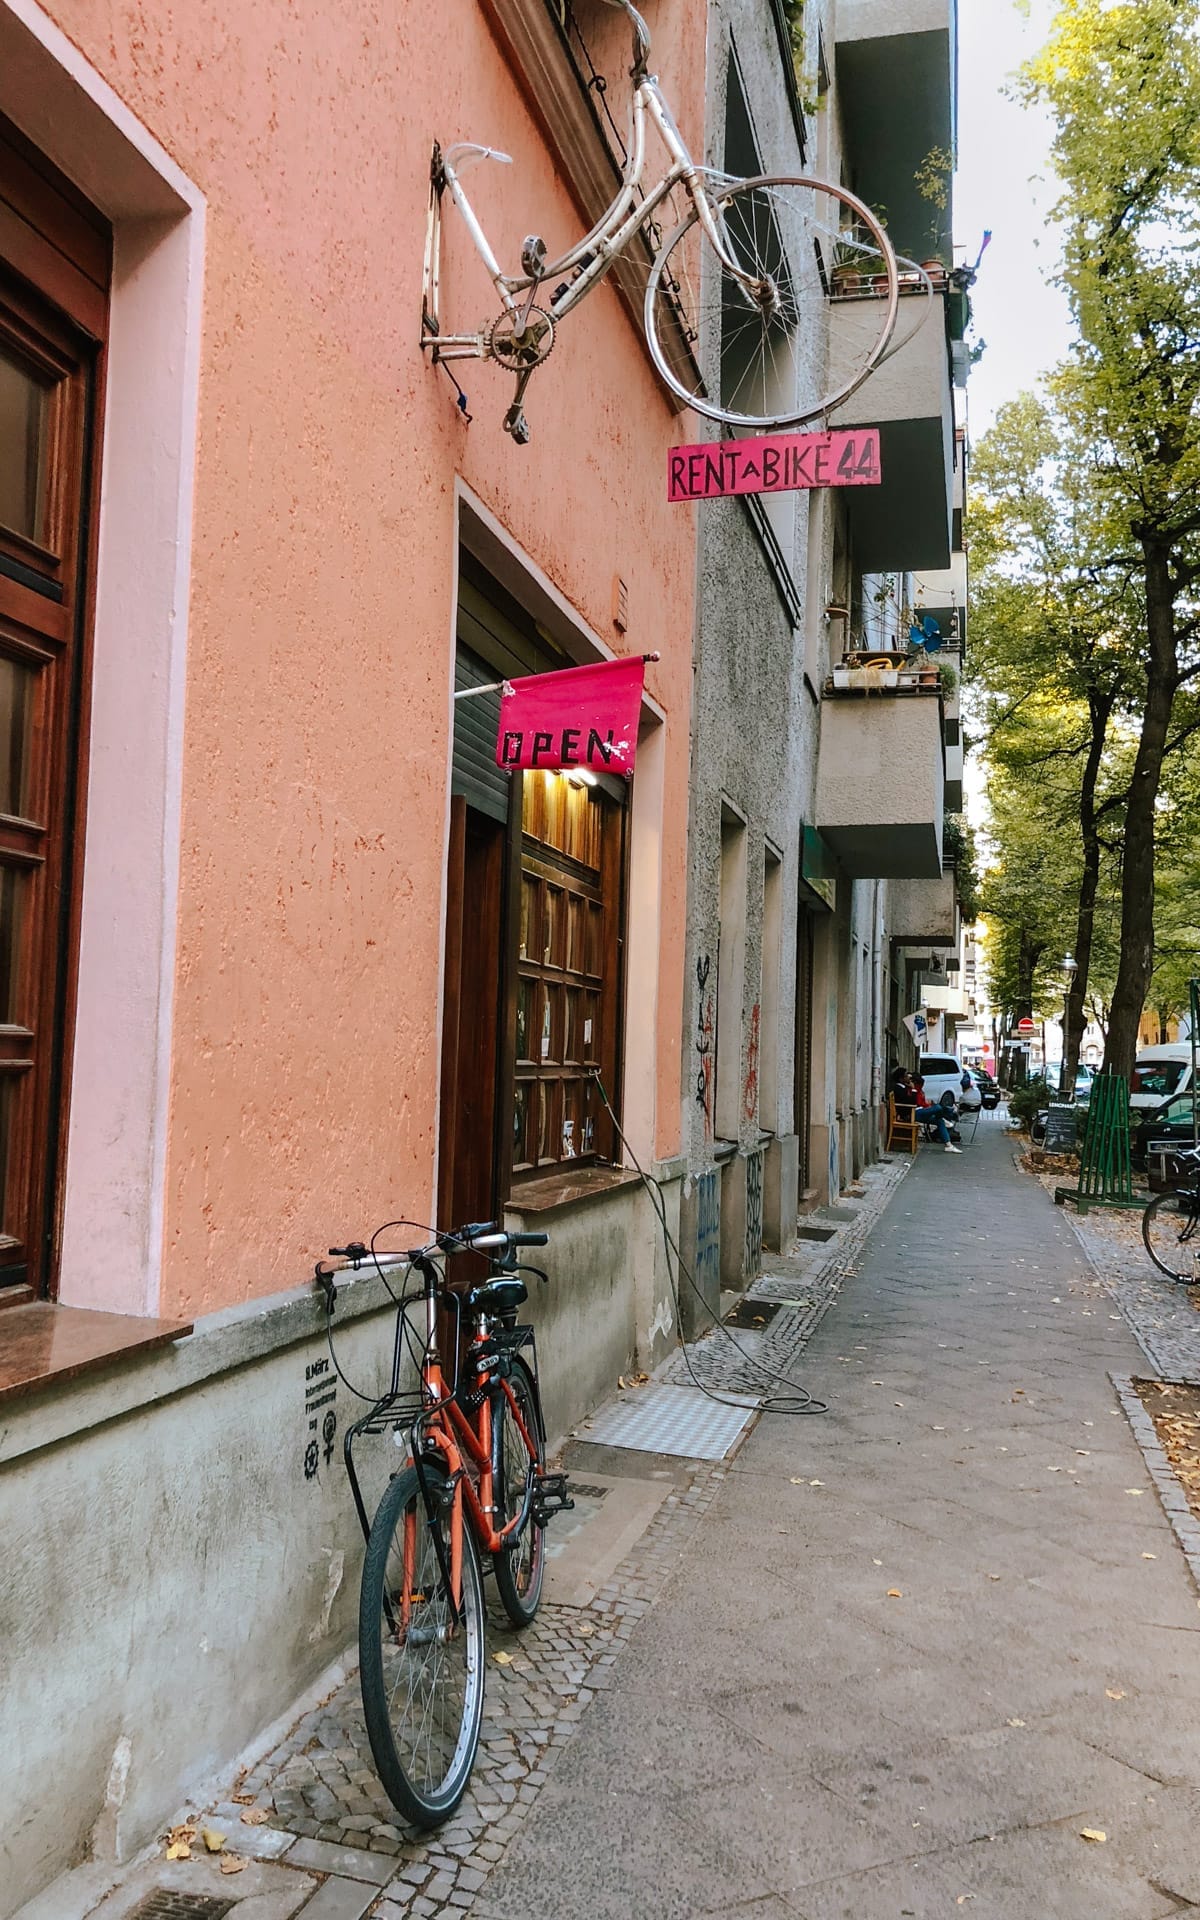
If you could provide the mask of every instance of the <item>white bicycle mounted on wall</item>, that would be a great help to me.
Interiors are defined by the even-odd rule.
[[[519,275],[504,273],[461,184],[466,167],[487,159],[509,163],[510,156],[471,142],[434,150],[424,267],[421,345],[436,363],[491,359],[516,377],[516,390],[503,427],[521,445],[531,437],[523,406],[527,382],[553,349],[559,325],[639,236],[651,257],[642,316],[649,352],[663,382],[683,405],[727,426],[750,431],[794,427],[829,415],[858,388],[891,349],[898,311],[899,279],[896,256],[878,218],[847,189],[801,175],[733,176],[698,166],[692,160],[655,76],[647,72],[650,32],[630,0],[609,0],[627,13],[634,27],[633,95],[624,171],[617,195],[587,235],[554,261],[540,235],[525,238]],[[448,192],[499,297],[501,312],[470,333],[444,333],[439,309],[442,206]],[[843,330],[834,368],[824,367],[828,304],[847,285],[865,292],[851,327]],[[669,158],[667,171],[643,191],[648,122],[657,130]],[[654,214],[679,189],[688,208],[665,237]],[[720,365],[711,383],[701,373],[698,350]],[[925,295],[932,291],[927,274],[913,269]]]

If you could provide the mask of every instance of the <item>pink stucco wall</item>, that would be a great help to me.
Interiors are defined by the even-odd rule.
[[[690,428],[672,416],[612,288],[602,287],[570,321],[527,397],[534,443],[520,450],[499,431],[510,383],[493,368],[466,368],[474,424],[460,421],[449,384],[416,349],[429,148],[433,139],[480,138],[508,149],[516,166],[472,173],[471,193],[502,258],[514,259],[528,230],[565,244],[579,221],[478,4],[294,1],[113,4],[55,0],[58,23],[203,192],[208,205],[183,781],[182,851],[161,1309],[195,1313],[300,1282],[315,1251],[394,1212],[429,1219],[436,1143],[437,1033],[453,614],[456,476],[461,476],[597,633],[609,640],[613,573],[630,583],[629,650],[661,650],[647,685],[667,713],[655,1143],[663,1155],[677,1147],[694,534],[693,510],[665,504],[665,451]],[[651,7],[657,64],[688,139],[702,148],[703,4]],[[444,316],[472,327],[494,300],[453,219],[444,255]]]

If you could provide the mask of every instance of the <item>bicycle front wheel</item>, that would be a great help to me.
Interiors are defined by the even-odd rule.
[[[363,1571],[360,1611],[360,1677],[366,1727],[380,1780],[393,1804],[415,1826],[426,1829],[440,1825],[458,1806],[468,1783],[479,1740],[484,1695],[485,1613],[479,1555],[465,1514],[462,1523],[461,1618],[456,1618],[416,1470],[408,1467],[389,1483],[372,1526]],[[447,1567],[450,1562],[449,1480],[433,1466],[425,1468]]]
[[[1145,1208],[1142,1219],[1142,1229],[1145,1246],[1154,1264],[1171,1279],[1186,1284],[1200,1283],[1200,1193],[1185,1190],[1163,1192]]]
[[[531,1372],[520,1358],[513,1358],[508,1383],[516,1409],[501,1389],[493,1399],[493,1466],[497,1525],[501,1527],[523,1508],[530,1477],[544,1466],[544,1444],[537,1390]],[[545,1529],[530,1518],[516,1542],[493,1556],[497,1592],[508,1618],[517,1629],[528,1625],[539,1607],[545,1564]],[[525,1440],[525,1433],[535,1447],[532,1456]]]
[[[803,176],[764,176],[704,185],[712,232],[697,205],[663,242],[650,272],[643,319],[651,355],[663,381],[688,407],[714,420],[749,431],[800,425],[829,413],[849,397],[883,358],[895,328],[900,287],[895,256],[887,235],[870,209],[848,190]],[[841,305],[843,324],[830,329],[830,309]]]

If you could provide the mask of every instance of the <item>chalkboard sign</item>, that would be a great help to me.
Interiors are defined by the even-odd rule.
[[[1077,1130],[1078,1108],[1070,1104],[1052,1104],[1048,1107],[1044,1148],[1047,1153],[1072,1154],[1077,1150]]]

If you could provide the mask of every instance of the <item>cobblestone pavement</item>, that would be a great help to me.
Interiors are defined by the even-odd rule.
[[[467,1794],[454,1819],[432,1837],[417,1834],[398,1818],[374,1775],[356,1675],[293,1727],[284,1742],[238,1781],[240,1799],[218,1802],[203,1817],[228,1835],[227,1846],[242,1854],[329,1876],[330,1920],[355,1920],[367,1913],[384,1920],[463,1920],[510,1845],[592,1702],[611,1687],[614,1668],[639,1621],[654,1605],[726,1475],[725,1466],[676,1462],[676,1485],[637,1544],[587,1608],[544,1605],[531,1628],[517,1635],[498,1612],[490,1613],[487,1695],[479,1755]],[[804,1242],[794,1257],[765,1256],[763,1275],[750,1291],[755,1299],[788,1301],[762,1335],[739,1328],[736,1341],[758,1363],[748,1367],[728,1341],[714,1333],[690,1349],[698,1377],[714,1387],[759,1393],[767,1386],[763,1370],[788,1368],[834,1300],[911,1161],[906,1155],[871,1168],[837,1206],[807,1217],[805,1224],[831,1238]],[[676,1353],[659,1371],[656,1379],[690,1384],[682,1356]],[[263,1824],[246,1824],[246,1795],[268,1816]]]
[[[912,1163],[910,1155],[897,1155],[866,1170],[854,1187],[840,1198],[837,1205],[805,1216],[802,1226],[809,1231],[831,1231],[830,1241],[801,1240],[789,1257],[764,1251],[762,1274],[749,1290],[750,1300],[783,1304],[764,1331],[737,1329],[736,1346],[716,1328],[688,1346],[687,1357],[679,1350],[663,1365],[658,1377],[671,1384],[686,1385],[698,1381],[721,1392],[763,1393],[772,1374],[786,1373],[836,1299],[848,1274],[852,1272],[872,1229]]]
[[[586,1609],[544,1605],[532,1626],[518,1635],[495,1610],[489,1616],[487,1694],[479,1755],[467,1794],[453,1820],[432,1836],[420,1836],[398,1819],[373,1771],[356,1676],[293,1727],[286,1740],[239,1781],[239,1791],[268,1813],[267,1824],[246,1825],[241,1802],[220,1802],[203,1817],[229,1834],[229,1848],[334,1876],[330,1884],[350,1883],[346,1907],[331,1908],[331,1920],[369,1912],[380,1920],[460,1920],[509,1844],[592,1700],[611,1683],[612,1670],[639,1620],[652,1607],[724,1477],[723,1466],[686,1470],[631,1554]],[[353,1884],[358,1886],[361,1905],[353,1905]]]
[[[1141,1213],[1116,1210],[1090,1209],[1082,1218],[1070,1204],[1058,1209],[1067,1217],[1090,1262],[1153,1367],[1166,1379],[1200,1383],[1200,1313],[1197,1309],[1199,1291],[1178,1287],[1157,1271],[1148,1257],[1141,1237]],[[1046,1176],[1039,1181],[1050,1197],[1062,1177]]]

